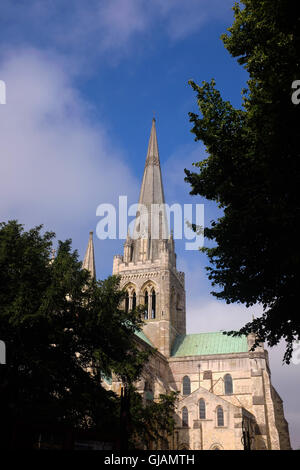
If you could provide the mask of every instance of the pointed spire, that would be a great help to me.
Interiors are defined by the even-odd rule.
[[[127,237],[125,243],[125,245],[130,245],[130,247],[132,243],[132,239],[130,235],[130,231],[128,227]]]
[[[92,278],[95,279],[96,277],[95,262],[94,253],[93,236],[93,232],[91,231],[89,235],[89,240],[88,244],[83,263],[82,267],[90,272]]]
[[[154,117],[153,116],[152,122],[152,126],[149,141],[147,155],[146,161],[146,165],[150,165],[151,164],[160,166],[158,147],[156,131],[156,127],[155,125],[156,121]]]
[[[164,206],[165,202],[157,140],[155,118],[153,118],[147,153],[146,161],[139,199],[139,207],[137,213],[137,217],[134,232],[134,239],[137,237],[141,239],[148,239],[148,244],[141,241],[136,240],[133,246],[133,260],[136,261],[143,257],[154,259],[159,258],[161,245],[160,240],[169,238],[166,213]],[[142,229],[147,225],[146,234]],[[148,223],[145,223],[145,218]]]
[[[145,167],[141,189],[140,194],[139,203],[144,205],[150,208],[151,204],[163,204],[165,203],[160,164],[156,131],[155,118],[152,118],[152,126],[149,141],[147,154]]]
[[[174,239],[173,230],[173,228],[170,233],[169,240],[169,245],[171,249],[171,251],[174,251],[175,247]]]

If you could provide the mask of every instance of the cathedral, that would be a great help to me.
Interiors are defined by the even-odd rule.
[[[139,304],[145,305],[145,323],[141,332],[137,333],[136,339],[141,348],[151,348],[152,354],[136,387],[146,400],[157,400],[160,394],[179,391],[175,420],[176,424],[173,435],[166,441],[157,444],[157,449],[188,450],[290,450],[288,423],[285,418],[282,400],[272,384],[268,353],[261,343],[254,351],[250,351],[256,336],[232,337],[224,335],[221,331],[208,333],[186,334],[186,319],[185,278],[184,273],[177,270],[174,238],[165,228],[166,220],[165,213],[159,216],[158,237],[153,237],[151,231],[154,207],[165,203],[157,140],[155,119],[153,119],[139,201],[139,207],[147,208],[148,228],[138,237],[131,237],[129,232],[125,242],[123,255],[115,255],[113,262],[113,274],[121,277],[121,288],[126,289],[125,308],[130,309]],[[93,241],[91,233],[83,265],[95,277],[95,267]],[[115,376],[104,381],[105,387],[119,393],[120,384]],[[139,218],[137,213],[136,224]]]

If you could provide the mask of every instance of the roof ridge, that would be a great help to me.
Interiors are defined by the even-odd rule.
[[[222,333],[226,331],[224,330],[218,330],[220,331],[211,332],[207,332],[193,333],[189,333],[185,335],[181,335],[184,336],[200,335],[205,334],[213,334]]]

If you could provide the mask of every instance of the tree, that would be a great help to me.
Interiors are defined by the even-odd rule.
[[[130,445],[134,448],[137,446],[147,446],[149,449],[149,443],[153,443],[157,446],[160,441],[160,449],[169,448],[166,446],[168,437],[172,435],[175,425],[174,413],[178,397],[178,392],[173,392],[173,391],[167,394],[160,394],[158,401],[151,401],[145,404],[142,403],[142,398],[140,394],[136,393],[133,395],[130,406],[130,413],[132,417],[131,430],[129,441]]]
[[[174,401],[172,394],[162,397],[160,402],[145,406],[141,396],[137,391],[135,385],[151,352],[140,348],[135,340],[135,333],[142,327],[143,306],[127,312],[121,307],[126,293],[119,288],[119,277],[112,276],[103,281],[93,281],[87,271],[83,270],[76,251],[71,252],[71,240],[58,243],[57,256],[52,257],[52,244],[55,233],[46,232],[42,235],[40,226],[26,232],[22,226],[15,221],[0,224],[0,338],[5,341],[7,350],[7,365],[0,365],[0,409],[1,421],[0,442],[2,447],[32,447],[36,431],[47,428],[58,429],[62,426],[68,429],[85,431],[92,430],[101,431],[102,435],[115,438],[126,431],[126,445],[137,443],[136,436],[141,432],[150,439],[150,430],[155,429],[155,435],[170,433],[173,421]],[[113,374],[118,377],[127,393],[125,429],[119,415],[124,411],[122,398],[102,387],[102,379]]]
[[[143,325],[139,310],[127,312],[120,308],[125,293],[119,289],[119,278],[111,277],[104,281],[93,281],[87,271],[82,269],[77,252],[71,252],[71,241],[59,242],[56,258],[51,259],[53,233],[41,234],[41,226],[25,232],[22,226],[15,221],[0,224],[0,323],[1,339],[5,341],[7,350],[7,364],[0,366],[1,445],[5,447],[18,445],[17,438],[21,428],[27,430],[22,437],[24,446],[31,446],[33,437],[29,431],[45,425],[63,425],[75,429],[105,429],[117,433],[119,424],[120,399],[113,393],[105,390],[101,384],[101,376],[113,373],[131,380],[139,376],[148,354],[138,348],[134,338],[135,333]]]
[[[201,116],[190,112],[195,140],[202,140],[210,156],[195,164],[197,171],[185,170],[186,176],[185,180],[191,184],[191,194],[200,195],[217,202],[224,214],[204,230],[205,237],[213,242],[215,246],[203,248],[211,264],[207,269],[213,286],[219,286],[220,290],[212,292],[218,299],[225,299],[227,303],[242,302],[248,307],[260,303],[263,308],[262,316],[245,325],[237,334],[257,333],[258,340],[267,341],[269,346],[275,345],[283,338],[286,342],[285,362],[290,362],[294,341],[300,338],[300,322],[298,311],[298,289],[300,278],[299,219],[300,155],[298,128],[300,109],[291,100],[293,82],[300,78],[300,25],[299,4],[282,0],[244,0],[234,5],[234,22],[222,39],[226,48],[249,73],[248,88],[242,91],[243,99],[242,109],[235,109],[230,102],[223,100],[213,81],[199,86],[191,80],[190,84],[196,93]]]

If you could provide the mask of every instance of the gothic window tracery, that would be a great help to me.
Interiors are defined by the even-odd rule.
[[[221,427],[224,426],[224,415],[223,408],[220,406],[218,406],[217,409],[217,426]]]
[[[132,309],[133,311],[136,307],[136,293],[134,290],[132,297]]]
[[[134,284],[130,284],[125,287],[126,292],[125,295],[124,305],[126,313],[136,308],[137,302],[136,287]]]
[[[190,378],[188,376],[184,376],[183,381],[183,395],[189,395],[191,393],[191,389]]]
[[[199,402],[199,418],[202,419],[206,419],[206,406],[205,402],[203,398],[201,398]]]
[[[226,374],[224,377],[225,395],[231,395],[233,392],[233,385],[232,378],[230,374]]]
[[[182,427],[188,427],[188,410],[185,406],[182,410]]]
[[[145,320],[152,319],[156,319],[157,315],[157,294],[156,287],[153,285],[154,283],[147,282],[146,286],[142,288],[141,292],[142,292],[143,301],[144,305],[144,318]]]
[[[149,402],[153,401],[154,397],[152,385],[147,381],[146,380],[144,387],[144,392],[146,401]]]
[[[151,314],[151,318],[154,319],[155,319],[156,315],[156,294],[154,289],[152,289],[151,298],[152,296]]]
[[[148,302],[149,304],[148,299],[148,292],[146,289],[145,293],[144,302],[145,306],[145,310],[144,317],[146,319],[148,319]]]
[[[129,309],[129,294],[127,290],[125,297],[125,312],[128,313]]]

